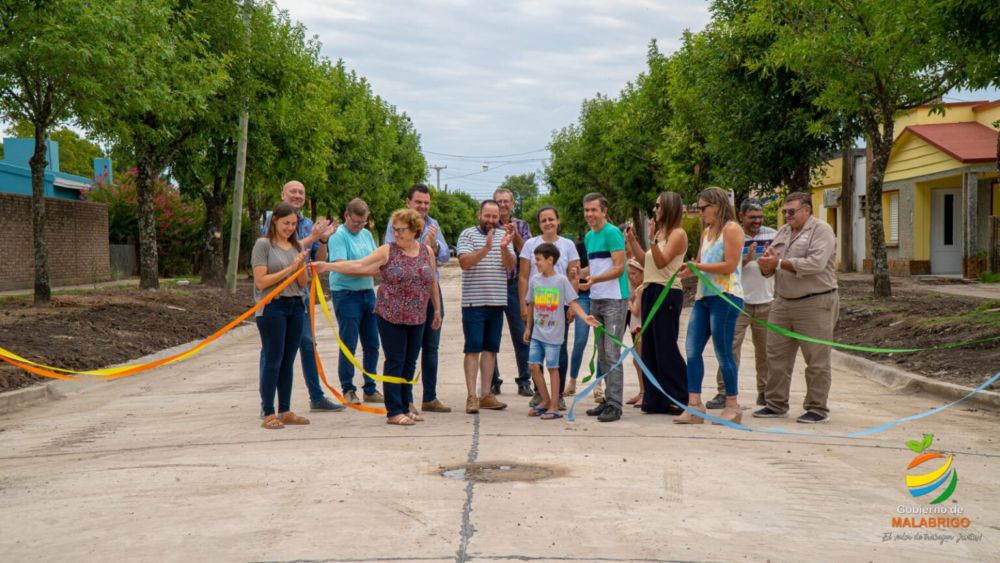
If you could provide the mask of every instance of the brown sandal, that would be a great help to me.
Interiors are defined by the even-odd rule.
[[[416,424],[414,420],[410,418],[407,414],[398,414],[387,419],[387,424],[393,425],[397,425],[408,426]]]
[[[423,417],[417,413],[411,411],[407,416],[412,420],[415,422],[420,422],[425,421]]]
[[[307,418],[297,415],[291,411],[287,411],[279,414],[279,418],[281,422],[287,425],[307,425],[311,423]]]
[[[272,414],[267,416],[262,422],[261,427],[267,429],[280,429],[284,428],[284,424],[279,420],[277,416]]]

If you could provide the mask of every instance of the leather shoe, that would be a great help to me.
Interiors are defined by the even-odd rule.
[[[453,409],[444,405],[439,399],[435,399],[434,401],[422,403],[422,410],[425,412],[448,413]]]

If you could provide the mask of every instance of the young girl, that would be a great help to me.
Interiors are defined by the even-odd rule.
[[[309,425],[309,420],[290,411],[293,363],[298,350],[304,324],[303,288],[308,284],[305,270],[300,275],[257,313],[255,319],[261,336],[263,365],[259,381],[262,410],[264,415],[262,427],[268,429],[280,429],[287,425]],[[273,288],[300,269],[309,257],[309,251],[303,249],[296,236],[298,219],[295,209],[287,203],[280,203],[274,208],[266,236],[258,239],[253,247],[251,261],[254,280],[254,298],[257,303]],[[278,409],[275,415],[274,396],[278,394]]]
[[[704,374],[703,350],[710,338],[723,375],[726,391],[725,407],[719,418],[737,423],[741,421],[742,413],[737,399],[738,393],[737,369],[732,349],[738,310],[732,307],[703,282],[699,280],[695,303],[691,315],[686,338],[688,394],[688,406],[695,411],[705,412],[701,397],[702,382]],[[698,254],[699,260],[694,264],[717,289],[726,295],[729,300],[742,307],[744,294],[741,282],[741,267],[744,233],[726,193],[718,188],[708,188],[698,195],[698,207],[702,215],[703,231]],[[675,419],[675,424],[702,424],[705,419],[688,411]],[[681,275],[685,277],[693,273],[686,265],[681,268]]]

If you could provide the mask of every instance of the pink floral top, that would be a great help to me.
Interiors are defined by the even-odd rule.
[[[429,263],[429,254],[425,245],[419,244],[420,252],[416,257],[407,256],[396,243],[390,243],[389,260],[380,268],[381,282],[378,289],[375,314],[392,324],[411,325],[420,325],[426,321],[428,301],[434,286],[434,276]]]

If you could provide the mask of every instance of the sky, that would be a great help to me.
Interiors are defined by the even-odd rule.
[[[370,81],[375,92],[410,116],[419,134],[428,165],[447,166],[441,173],[441,184],[483,199],[508,176],[537,171],[544,192],[541,174],[552,132],[576,121],[582,101],[599,93],[615,95],[644,69],[648,44],[653,38],[666,54],[678,49],[684,29],[700,30],[709,20],[708,3],[700,0],[576,0],[512,0],[507,2],[462,0],[278,0],[278,5],[320,39],[324,56],[343,61]],[[436,172],[430,168],[429,182],[436,184]]]

